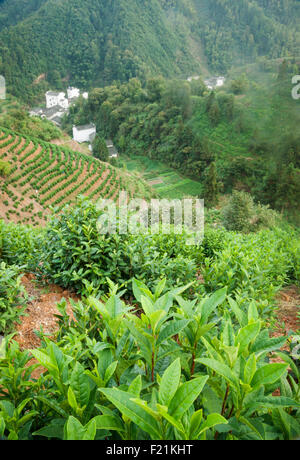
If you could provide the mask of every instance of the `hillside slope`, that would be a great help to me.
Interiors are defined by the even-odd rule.
[[[0,218],[11,221],[36,225],[45,223],[51,207],[57,207],[61,209],[64,205],[74,203],[79,195],[83,195],[95,200],[102,198],[117,200],[120,191],[124,190],[128,192],[129,196],[151,196],[151,188],[131,175],[116,168],[107,163],[102,162],[90,156],[51,144],[17,134],[4,128],[0,128],[0,159],[10,163],[12,172],[6,177],[0,177]]]
[[[299,34],[297,30],[297,18],[299,19],[299,2],[292,0],[242,0],[235,2],[228,0],[136,0],[67,0],[38,0],[22,1],[22,9],[19,0],[5,1],[0,4],[0,72],[6,77],[10,92],[26,100],[31,100],[33,96],[45,90],[48,83],[58,88],[68,81],[81,87],[102,86],[116,80],[125,81],[134,76],[142,77],[160,73],[165,77],[186,76],[199,72],[225,72],[231,65],[254,60],[261,55],[272,57],[297,54]],[[42,79],[37,83],[37,76],[44,76],[47,80]]]

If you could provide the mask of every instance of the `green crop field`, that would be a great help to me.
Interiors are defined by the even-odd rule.
[[[185,196],[196,196],[201,197],[202,191],[202,185],[201,183],[182,176],[176,171],[165,164],[156,160],[152,160],[145,156],[138,156],[133,159],[133,158],[126,157],[125,162],[128,171],[139,173],[143,179],[151,185],[161,198],[167,198],[172,199],[181,198]]]
[[[141,181],[136,181],[134,177],[104,162],[99,161],[91,156],[76,152],[66,148],[45,142],[2,128],[0,132],[0,159],[11,168],[7,177],[0,178],[0,217],[17,222],[36,225],[43,224],[52,207],[56,207],[60,210],[67,204],[73,204],[79,195],[86,196],[93,200],[103,198],[117,201],[121,191],[127,191],[130,197],[137,196],[150,197],[153,190]]]

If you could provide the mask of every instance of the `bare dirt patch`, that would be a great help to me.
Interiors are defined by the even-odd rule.
[[[71,299],[75,301],[80,299],[76,295],[53,284],[48,284],[44,287],[36,283],[35,275],[28,274],[23,276],[22,283],[24,286],[31,299],[25,312],[27,316],[21,317],[21,323],[16,326],[17,335],[13,338],[19,343],[21,350],[36,348],[40,346],[40,340],[37,336],[34,331],[43,329],[44,333],[49,334],[50,336],[54,335],[57,330],[57,319],[55,315],[59,314],[56,305],[59,302],[64,298],[68,304],[67,312],[72,317],[72,312],[70,302]]]
[[[275,337],[288,337],[289,334],[296,335],[300,328],[300,324],[298,316],[297,316],[300,310],[300,289],[296,285],[292,285],[283,289],[278,293],[277,298],[278,307],[277,316],[278,320],[276,329],[273,331],[272,336]],[[271,362],[283,362],[280,358],[275,355],[271,358]],[[290,351],[287,343],[282,349],[282,351]],[[277,390],[277,394],[279,394]]]
[[[35,79],[33,83],[36,85],[40,82],[40,81],[45,80],[46,74],[44,73],[42,74],[41,74]]]
[[[297,315],[300,311],[300,289],[296,285],[292,285],[285,288],[278,293],[277,300],[279,305],[278,314],[277,314],[279,322],[279,330],[282,335],[287,335],[291,331],[295,332],[300,329],[300,323]]]
[[[88,147],[87,144],[81,144],[77,142],[72,139],[67,140],[65,139],[54,139],[56,140],[51,140],[51,143],[60,146],[67,147],[76,152],[77,152],[89,155],[90,156],[92,155],[91,152]]]

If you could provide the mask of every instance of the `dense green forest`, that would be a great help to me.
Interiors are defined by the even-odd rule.
[[[259,65],[250,65],[247,69],[248,79],[243,72],[233,76],[224,89],[210,92],[201,81],[187,82],[176,80],[169,81],[161,78],[148,79],[144,85],[136,78],[127,83],[92,90],[88,102],[80,100],[65,121],[65,128],[70,129],[73,122],[80,124],[92,120],[96,122],[99,134],[107,138],[112,137],[118,145],[120,153],[133,157],[146,154],[150,159],[159,160],[210,187],[211,164],[216,164],[215,179],[220,193],[231,193],[235,188],[252,193],[256,199],[290,215],[297,219],[300,194],[299,184],[300,152],[300,141],[298,128],[300,121],[298,102],[291,98],[291,77],[299,71],[299,64],[292,60],[281,63],[268,61],[268,71],[263,70],[266,64],[263,60]],[[210,192],[203,191],[209,201]]]
[[[273,58],[299,54],[299,34],[296,17],[299,12],[299,2],[291,0],[242,1],[236,2],[225,0],[182,0],[178,1],[154,0],[149,1],[131,0],[86,0],[82,2],[78,0],[38,0],[30,2],[8,1],[4,0],[0,5],[0,72],[6,77],[11,93],[29,101],[36,95],[40,94],[50,85],[59,89],[65,80],[84,88],[109,84],[116,80],[123,82],[133,77],[145,78],[158,73],[166,77],[180,77],[201,72],[207,74],[211,71],[226,72],[231,66],[255,60],[259,55]]]

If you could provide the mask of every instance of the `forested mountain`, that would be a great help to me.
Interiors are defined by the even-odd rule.
[[[4,28],[9,26],[14,25],[26,18],[39,9],[42,4],[43,4],[48,0],[0,0],[0,31]]]
[[[295,0],[240,0],[236,2],[228,0],[29,0],[5,0],[0,3],[0,71],[6,78],[11,92],[27,101],[50,85],[59,88],[65,80],[82,87],[101,86],[111,83],[115,80],[125,81],[134,76],[144,79],[148,76],[159,73],[166,77],[185,76],[195,73],[226,72],[230,66],[254,60],[259,56],[276,57],[298,54],[297,16],[299,19],[299,2]]]

